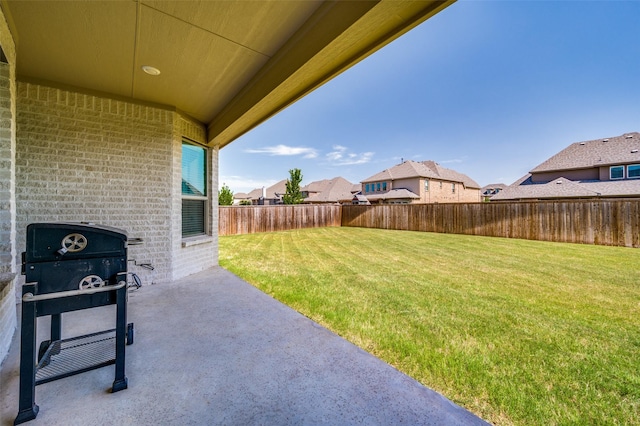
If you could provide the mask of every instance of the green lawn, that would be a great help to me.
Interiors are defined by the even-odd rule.
[[[640,251],[636,249],[417,232],[354,228],[318,228],[284,232],[220,237],[220,264],[252,284],[492,423],[503,425],[605,424],[640,424]]]

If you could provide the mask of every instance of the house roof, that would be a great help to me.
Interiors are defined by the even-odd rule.
[[[640,195],[640,179],[633,180],[596,181],[594,180],[584,181],[572,181],[563,177],[555,179],[546,183],[532,183],[530,173],[513,184],[491,197],[491,201],[533,199],[579,198],[608,197],[636,197]]]
[[[404,199],[419,199],[420,196],[407,189],[403,188],[399,188],[397,189],[393,189],[384,193],[366,195],[366,199],[370,201],[375,200],[381,200]]]
[[[507,185],[503,183],[496,183],[492,184],[486,185],[481,188],[481,192],[483,192],[483,193],[488,190],[496,189],[500,189],[501,190],[505,189],[508,185]]]
[[[233,198],[237,200],[242,200],[249,199],[251,198],[249,194],[241,192],[239,192],[233,194]]]
[[[309,196],[303,201],[311,203],[333,203],[352,199],[353,195],[353,184],[347,180],[341,177],[334,177],[336,178],[312,182],[300,189],[309,192]]]
[[[286,185],[287,179],[284,179],[269,187],[265,188],[266,199],[279,199],[282,194],[286,193]],[[253,200],[257,200],[262,196],[263,192],[263,188],[257,188],[248,193],[249,198]]]
[[[354,194],[352,201],[354,200],[363,203],[369,203],[369,202],[366,196],[365,196],[360,193],[355,193],[357,194]]]
[[[472,188],[480,188],[480,185],[468,176],[451,169],[444,168],[437,163],[433,161],[416,162],[411,160],[407,160],[402,163],[378,173],[366,179],[362,180],[362,183],[413,178],[427,178],[455,182],[459,182],[463,183],[465,187]]]
[[[640,133],[636,132],[631,132],[618,136],[574,143],[550,158],[533,169],[530,173],[536,173],[589,168],[621,164],[640,163]]]
[[[15,41],[17,79],[41,84],[76,88],[118,99],[130,99],[181,111],[207,125],[209,146],[222,147],[448,6],[456,0],[399,1],[395,0],[369,1],[310,0],[306,1],[207,1],[203,0],[69,1],[33,1],[3,0],[0,5]],[[153,66],[161,72],[156,76],[147,75],[142,66]]]

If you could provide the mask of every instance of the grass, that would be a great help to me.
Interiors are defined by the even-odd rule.
[[[492,423],[500,425],[563,424],[623,425],[640,424],[640,252],[636,249],[430,233],[339,227],[220,237],[220,264],[250,283]]]

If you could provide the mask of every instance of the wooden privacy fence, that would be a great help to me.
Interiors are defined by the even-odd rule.
[[[255,206],[219,207],[219,236],[279,231],[303,228],[341,226],[341,205],[278,205],[276,206]]]
[[[342,209],[342,226],[377,228],[489,236],[563,242],[634,247],[640,247],[640,199],[602,199],[596,200],[551,201],[496,203],[445,204],[384,205],[379,206],[345,205]]]
[[[232,207],[219,207],[219,236],[330,226],[347,226],[475,235],[550,241],[633,247],[640,247],[640,199],[601,199],[594,200],[550,201],[490,203],[386,205],[377,206],[343,205],[248,206]]]

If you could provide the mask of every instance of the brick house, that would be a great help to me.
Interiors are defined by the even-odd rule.
[[[334,204],[338,203],[342,204],[346,203],[351,204],[354,195],[361,190],[360,185],[355,185],[340,176],[335,178],[316,181],[302,187],[301,191],[304,198],[304,203],[309,204],[325,204],[329,203]]]
[[[282,204],[282,197],[286,192],[286,179],[284,179],[268,187],[258,188],[251,191],[247,194],[247,198],[250,200],[252,205],[277,205]]]
[[[16,325],[16,298],[23,280],[20,274],[20,253],[25,249],[25,227],[32,222],[85,221],[126,229],[131,237],[143,238],[145,244],[129,248],[129,257],[155,265],[155,271],[138,271],[145,282],[167,283],[218,264],[217,203],[219,149],[454,2],[450,1],[400,2],[385,0],[378,2],[197,2],[193,1],[35,2],[8,0],[0,3],[0,294],[0,361],[5,357]]]
[[[362,195],[372,204],[451,203],[480,202],[480,187],[475,181],[464,174],[443,167],[433,161],[416,162],[409,160],[374,175],[362,181]]]
[[[520,179],[497,194],[491,197],[491,201],[550,199],[565,199],[611,197],[640,197],[640,133],[634,132],[618,136],[574,143],[542,163]]]
[[[500,183],[496,183],[492,184],[486,185],[481,188],[482,200],[485,201],[489,201],[491,197],[495,195],[506,188],[507,186],[506,184]]]

